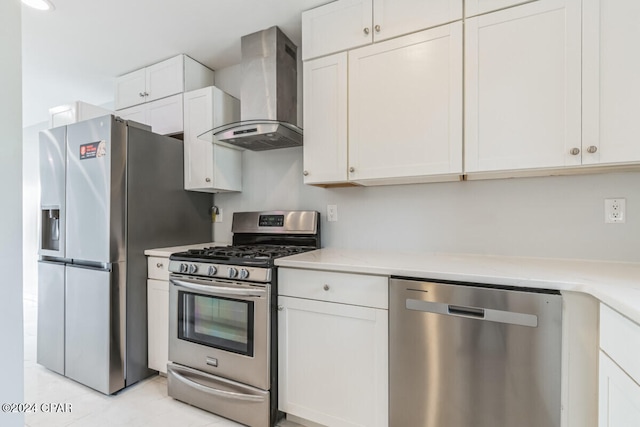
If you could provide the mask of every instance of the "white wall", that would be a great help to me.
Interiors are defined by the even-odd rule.
[[[0,79],[3,83],[2,94],[0,98],[0,184],[0,196],[2,211],[2,225],[0,229],[0,268],[3,274],[0,302],[0,335],[2,342],[0,353],[0,403],[23,402],[24,397],[23,372],[23,321],[22,298],[22,190],[21,184],[22,164],[21,39],[21,15],[20,2],[16,0],[2,0],[0,4],[0,52],[2,52],[2,67],[0,67]],[[0,426],[24,426],[24,418],[22,414],[0,412]]]
[[[39,184],[39,159],[38,132],[48,128],[48,122],[43,122],[23,129],[23,200],[22,204],[23,210],[23,271],[24,297],[33,300],[37,300],[37,280],[38,240]]]
[[[522,256],[612,260],[640,262],[640,172],[554,177],[508,179],[427,184],[326,189],[303,185],[302,180],[302,148],[289,148],[260,152],[244,151],[243,156],[243,193],[215,194],[214,203],[223,209],[223,223],[214,225],[215,241],[230,241],[231,214],[235,211],[281,209],[312,209],[321,212],[323,247],[334,247],[471,253]],[[605,197],[627,197],[627,222],[623,224],[604,224],[604,201]],[[326,222],[326,204],[337,204],[339,222]]]

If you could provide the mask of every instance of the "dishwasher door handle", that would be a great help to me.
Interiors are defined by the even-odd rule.
[[[538,323],[538,316],[530,314],[499,310],[447,304],[448,303],[433,302],[414,299],[406,299],[406,308],[411,310],[465,318],[509,324],[531,327],[537,327]]]

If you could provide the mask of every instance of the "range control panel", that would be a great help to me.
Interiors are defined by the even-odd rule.
[[[272,269],[268,268],[208,263],[183,261],[171,260],[169,264],[169,272],[176,273],[187,275],[211,277],[220,278],[242,280],[258,282],[270,282]]]

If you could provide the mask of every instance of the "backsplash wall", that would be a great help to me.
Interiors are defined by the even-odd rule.
[[[243,155],[243,191],[239,193],[215,194],[214,203],[223,210],[223,222],[214,225],[215,241],[230,241],[232,212],[279,209],[311,209],[321,212],[323,247],[332,247],[445,252],[606,260],[640,262],[640,226],[638,205],[640,200],[640,172],[635,172],[457,182],[425,184],[325,189],[304,185],[302,181],[302,148],[289,148],[262,152],[245,151]],[[625,197],[627,201],[627,222],[623,224],[604,224],[604,198]],[[335,204],[338,208],[338,222],[326,222],[326,204]]]

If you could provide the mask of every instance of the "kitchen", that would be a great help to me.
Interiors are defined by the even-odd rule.
[[[323,246],[356,249],[370,248],[384,250],[476,254],[637,262],[637,224],[633,219],[633,202],[639,195],[634,183],[638,176],[637,172],[477,181],[373,187],[335,188],[325,189],[302,185],[301,178],[303,170],[301,148],[291,148],[260,153],[244,152],[244,187],[242,193],[215,195],[215,203],[225,212],[277,209],[283,207],[295,209],[313,209],[325,214],[327,205],[337,205],[338,222],[323,222]],[[628,220],[625,224],[605,224],[602,219],[603,199],[612,197],[626,197]],[[229,240],[231,223],[227,220],[214,226],[215,240]],[[231,93],[237,92],[238,81],[233,79],[236,74],[230,68],[225,89]]]

